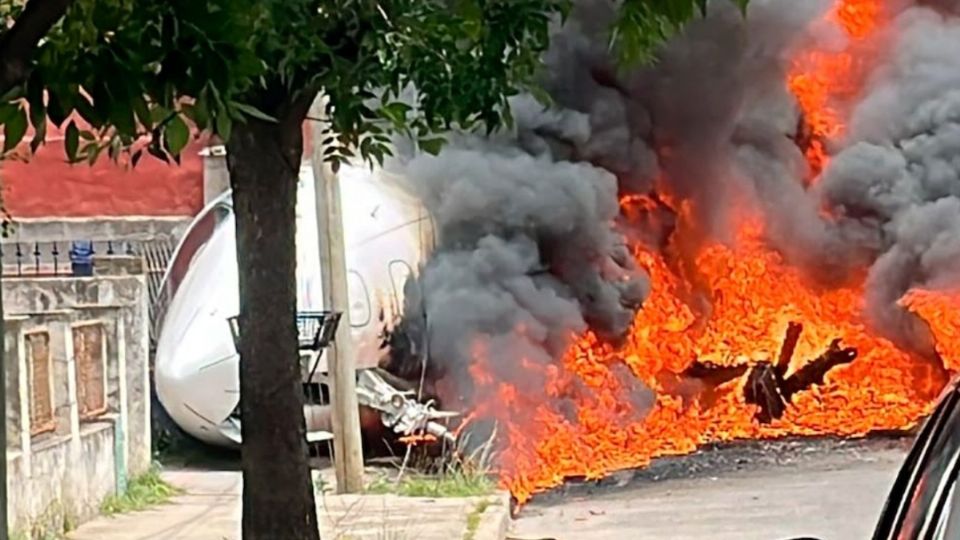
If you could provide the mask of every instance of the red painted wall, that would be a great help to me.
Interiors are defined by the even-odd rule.
[[[14,218],[121,216],[149,216],[194,215],[203,207],[203,163],[199,153],[207,144],[203,138],[188,145],[181,156],[181,165],[167,164],[146,154],[134,169],[115,164],[104,155],[92,166],[81,164],[72,165],[66,162],[62,132],[52,125],[48,125],[47,143],[27,162],[9,160],[0,164],[0,180],[2,184],[4,205]],[[308,120],[303,126],[304,144],[304,158],[309,159],[310,153],[311,127]]]
[[[115,164],[104,155],[93,167],[83,164],[70,165],[66,162],[62,134],[53,126],[48,126],[47,143],[27,163],[10,160],[3,162],[0,172],[6,208],[14,218],[59,217],[193,215],[203,207],[203,172],[202,159],[198,154],[204,145],[200,142],[194,142],[183,151],[180,166],[165,163],[145,154],[135,169]]]

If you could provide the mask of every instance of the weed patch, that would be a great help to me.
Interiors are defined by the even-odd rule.
[[[148,472],[131,480],[128,484],[126,492],[122,494],[108,496],[101,505],[101,513],[105,515],[112,515],[138,511],[168,502],[170,498],[180,493],[179,489],[165,482],[161,477],[159,468],[155,467]]]

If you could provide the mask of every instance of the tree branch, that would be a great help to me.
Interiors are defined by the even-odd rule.
[[[32,56],[40,41],[63,16],[73,0],[29,0],[11,28],[0,37],[0,93],[5,93],[11,88],[23,82],[27,77]]]

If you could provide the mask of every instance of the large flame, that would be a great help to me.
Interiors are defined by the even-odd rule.
[[[743,224],[736,247],[713,244],[701,249],[695,260],[710,298],[711,312],[703,318],[684,299],[686,286],[660,255],[637,248],[636,259],[651,273],[654,292],[644,305],[625,344],[616,348],[599,342],[591,333],[578,340],[558,366],[531,376],[544,383],[542,393],[497,380],[486,373],[481,350],[472,370],[482,398],[480,416],[495,419],[506,429],[506,445],[501,457],[501,481],[520,502],[571,477],[599,478],[620,469],[644,466],[655,457],[687,453],[706,443],[744,438],[770,438],[791,435],[821,435],[862,436],[876,430],[908,429],[927,412],[943,381],[931,381],[923,366],[888,341],[870,332],[861,317],[862,293],[860,286],[824,291],[816,290],[761,242],[762,229],[754,221]],[[711,404],[690,398],[668,382],[697,359],[727,366],[774,359],[780,349],[788,322],[800,322],[804,329],[794,356],[793,370],[822,353],[836,337],[860,352],[854,363],[831,372],[826,383],[798,396],[783,418],[763,426],[754,420],[755,407],[743,400],[742,380],[727,384]],[[911,304],[924,316],[951,310],[955,318],[957,304],[942,304],[940,295],[915,293]],[[645,403],[629,398],[637,383],[617,371],[616,366],[627,365],[636,379],[656,390],[655,402]],[[937,332],[938,337],[952,336],[951,347],[955,347],[960,320],[952,320]]]
[[[688,453],[704,444],[727,440],[821,435],[862,436],[878,430],[910,429],[927,413],[945,381],[940,373],[871,330],[863,318],[863,278],[839,288],[819,289],[765,244],[763,223],[750,215],[742,219],[733,245],[683,240],[694,213],[682,202],[670,202],[678,221],[670,242],[673,250],[634,246],[635,259],[651,276],[652,292],[637,315],[628,337],[618,345],[604,343],[591,333],[576,337],[560,363],[547,365],[524,359],[517,361],[521,376],[494,373],[486,345],[478,340],[470,370],[474,386],[472,418],[496,421],[502,444],[499,458],[501,483],[521,502],[570,478],[599,478],[616,470],[644,466],[656,457]],[[870,43],[885,19],[881,0],[839,0],[826,21],[843,31],[848,41],[840,51],[808,50],[797,54],[786,82],[798,99],[809,136],[805,149],[813,174],[818,175],[828,161],[827,144],[843,136],[845,115],[864,83],[877,47]],[[756,421],[757,406],[745,402],[742,375],[714,388],[683,373],[697,361],[721,366],[754,365],[777,358],[790,322],[803,325],[790,367],[791,373],[824,353],[835,339],[858,352],[854,362],[829,371],[825,381],[795,395],[783,416],[766,424]],[[928,322],[948,368],[960,368],[960,296],[918,289],[906,295],[900,304]],[[653,212],[665,199],[633,195],[622,200],[624,218],[635,224],[656,222]]]
[[[917,289],[910,292],[901,299],[900,304],[918,315],[928,323],[937,343],[937,350],[950,370],[960,370],[960,290],[946,292]]]
[[[803,115],[803,123],[805,152],[814,179],[824,169],[829,159],[827,146],[829,142],[839,139],[844,133],[844,109],[862,88],[873,56],[868,49],[872,44],[870,39],[876,34],[884,15],[882,2],[878,0],[840,0],[829,13],[827,22],[836,25],[847,38],[847,45],[840,50],[802,50],[793,61],[793,66],[787,80],[789,89],[796,96]]]

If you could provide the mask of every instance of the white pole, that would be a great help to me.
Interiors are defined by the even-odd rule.
[[[343,220],[338,176],[324,160],[324,141],[327,122],[315,120],[325,118],[323,97],[319,95],[311,108],[311,157],[315,186],[318,235],[324,308],[343,313],[332,347],[326,351],[328,362],[332,399],[332,425],[334,436],[334,461],[338,493],[356,493],[363,491],[363,458],[360,432],[359,407],[356,391],[356,349],[351,339]]]

